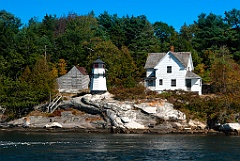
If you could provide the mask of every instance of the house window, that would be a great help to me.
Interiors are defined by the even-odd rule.
[[[176,79],[171,79],[171,85],[172,87],[176,87]]]
[[[163,79],[159,79],[159,85],[163,85]]]
[[[172,66],[167,66],[167,73],[172,73]]]

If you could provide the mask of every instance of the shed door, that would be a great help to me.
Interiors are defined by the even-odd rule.
[[[76,89],[77,87],[77,79],[72,78],[71,83],[73,89]]]

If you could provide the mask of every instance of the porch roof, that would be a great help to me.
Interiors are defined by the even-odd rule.
[[[189,78],[202,78],[200,76],[190,71],[187,71],[186,76],[184,77]]]
[[[156,80],[158,78],[154,77],[147,77],[143,79],[147,80]]]

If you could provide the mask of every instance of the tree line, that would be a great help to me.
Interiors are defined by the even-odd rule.
[[[85,15],[80,15],[73,13],[58,17],[55,15],[46,14],[40,22],[35,16],[29,20],[28,24],[23,25],[18,17],[4,10],[0,11],[0,101],[0,105],[14,112],[21,109],[35,105],[48,100],[50,94],[54,94],[56,87],[55,79],[64,74],[74,65],[78,65],[86,68],[90,74],[91,68],[91,63],[99,56],[107,64],[108,74],[107,84],[109,88],[114,87],[124,87],[128,88],[133,87],[145,78],[145,70],[143,69],[148,53],[157,52],[168,52],[171,45],[174,46],[176,51],[191,51],[196,73],[202,77],[204,83],[211,83],[214,87],[214,92],[222,94],[231,94],[231,99],[239,94],[240,70],[239,66],[240,60],[240,10],[233,9],[224,13],[224,16],[217,15],[212,13],[209,14],[201,13],[191,25],[184,24],[178,32],[170,25],[161,21],[150,23],[145,15],[135,16],[127,16],[120,17],[116,14],[111,15],[106,11],[98,16],[91,12]]]

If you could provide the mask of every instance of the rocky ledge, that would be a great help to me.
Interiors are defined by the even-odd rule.
[[[113,95],[107,92],[100,95],[95,95],[87,94],[83,96],[71,98],[67,100],[64,100],[59,108],[64,110],[57,116],[51,115],[41,112],[34,111],[24,118],[17,119],[1,125],[2,129],[9,129],[9,127],[14,127],[14,129],[42,131],[54,129],[58,127],[58,131],[71,131],[94,132],[103,132],[126,133],[205,133],[209,132],[206,128],[206,124],[193,120],[187,121],[185,114],[178,110],[174,109],[173,105],[162,99],[146,100],[138,100],[137,102],[123,101],[115,100]]]

